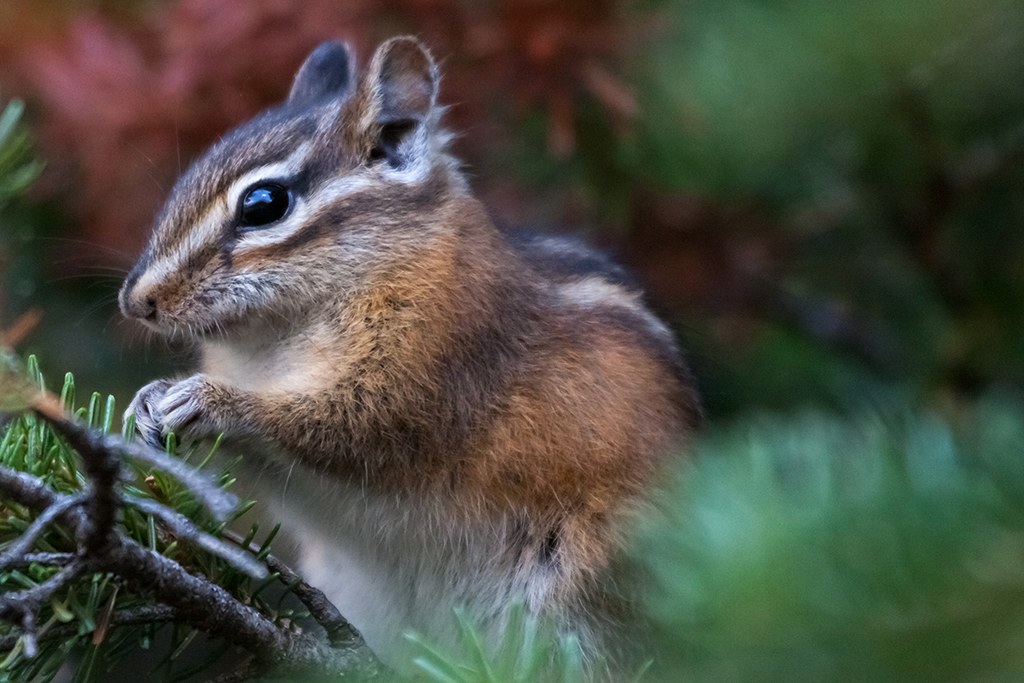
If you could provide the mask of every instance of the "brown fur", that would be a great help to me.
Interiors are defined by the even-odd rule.
[[[312,498],[340,496],[337,523],[309,508],[310,538],[336,535],[340,554],[412,582],[430,573],[419,593],[441,590],[441,612],[464,601],[482,617],[497,619],[517,593],[569,630],[581,630],[589,652],[610,648],[623,637],[624,606],[610,574],[628,517],[635,511],[665,455],[684,445],[699,420],[699,404],[691,379],[667,330],[644,308],[635,289],[623,284],[588,251],[564,242],[512,243],[494,227],[444,150],[444,134],[437,126],[437,72],[427,52],[413,39],[395,39],[381,47],[359,85],[333,83],[339,102],[315,80],[348,55],[322,47],[301,71],[287,105],[231,135],[183,178],[158,224],[153,240],[121,293],[122,309],[164,333],[186,328],[204,348],[203,373],[174,384],[159,381],[140,391],[132,407],[149,439],[172,428],[199,436],[221,432],[276,445],[268,463],[296,462],[312,479],[293,509],[306,510]],[[238,179],[270,164],[285,164],[298,213],[252,233],[238,228],[226,199]],[[276,485],[284,498],[292,468]],[[322,551],[307,543],[309,558]]]

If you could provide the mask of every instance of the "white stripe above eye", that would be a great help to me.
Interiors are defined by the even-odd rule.
[[[242,193],[252,186],[262,181],[271,181],[292,177],[300,172],[305,162],[312,143],[302,143],[286,160],[257,168],[238,178],[231,186],[226,194],[229,210],[234,211],[240,201]],[[303,225],[308,217],[307,203],[292,193],[293,205],[285,218],[273,226],[245,233],[241,236],[235,248],[235,254],[248,249],[275,243],[285,239]]]
[[[290,177],[295,175],[302,169],[312,143],[305,142],[296,149],[289,157],[282,161],[260,167],[252,170],[237,179],[229,188],[225,194],[229,210],[233,210],[237,207],[241,195],[247,188],[261,180],[272,180]]]

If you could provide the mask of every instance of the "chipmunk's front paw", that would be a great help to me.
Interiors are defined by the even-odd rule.
[[[151,382],[138,391],[123,415],[126,422],[130,414],[135,416],[135,432],[140,439],[156,447],[161,448],[162,424],[162,414],[159,409],[159,404],[173,383],[169,380],[163,379]]]
[[[162,447],[163,439],[168,433],[173,432],[180,437],[198,438],[215,435],[223,431],[225,425],[219,407],[226,404],[220,400],[224,391],[204,375],[198,374],[180,381],[158,380],[143,387],[136,395],[125,414],[135,414],[137,432],[144,441],[158,447]]]
[[[162,416],[163,435],[172,432],[181,437],[199,438],[219,434],[225,427],[225,422],[221,415],[223,406],[230,404],[225,400],[223,389],[203,374],[196,374],[171,386],[160,400],[157,407]]]

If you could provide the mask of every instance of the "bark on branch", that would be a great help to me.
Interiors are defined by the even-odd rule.
[[[358,634],[321,592],[301,581],[295,572],[273,557],[260,561],[250,549],[232,545],[203,531],[186,517],[154,500],[126,495],[122,489],[123,456],[129,457],[177,477],[220,521],[226,520],[238,503],[204,475],[150,447],[88,429],[66,416],[56,398],[44,393],[31,402],[33,412],[52,427],[80,455],[90,484],[84,493],[75,496],[59,493],[34,476],[0,466],[0,497],[33,510],[39,515],[20,538],[0,558],[0,569],[39,563],[59,567],[57,573],[31,589],[0,594],[0,618],[19,625],[27,657],[36,655],[36,619],[40,605],[82,573],[109,573],[116,577],[120,586],[135,594],[153,599],[153,607],[111,613],[109,626],[175,620],[246,650],[251,655],[242,671],[246,676],[272,674],[301,678],[345,675],[368,681],[382,676],[386,671]],[[175,537],[220,557],[251,576],[263,579],[271,569],[290,587],[326,631],[326,638],[281,627],[252,607],[240,602],[222,587],[128,537],[117,524],[119,509],[131,506],[159,519]],[[77,553],[32,553],[35,542],[50,524],[60,524],[76,541]],[[10,649],[18,639],[10,635],[0,639],[0,648]],[[66,629],[58,626],[47,631],[45,638],[59,637]]]

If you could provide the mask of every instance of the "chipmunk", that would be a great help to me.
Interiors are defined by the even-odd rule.
[[[201,353],[201,371],[183,379],[156,380],[140,390],[128,409],[143,437],[155,442],[170,431],[193,438],[219,435],[257,448],[240,450],[251,481],[259,481],[276,517],[298,538],[301,569],[309,582],[323,589],[382,659],[393,663],[408,626],[441,636],[454,629],[453,606],[464,605],[486,629],[499,630],[507,609],[518,600],[579,637],[587,656],[617,649],[629,608],[611,574],[627,525],[665,456],[684,445],[700,419],[699,397],[671,333],[643,304],[641,295],[608,260],[565,238],[509,236],[497,229],[470,190],[440,125],[439,70],[427,49],[415,38],[398,37],[382,44],[359,79],[348,46],[331,42],[317,48],[299,70],[286,101],[227,134],[179,179],[119,297],[122,313],[161,334],[195,340]]]

